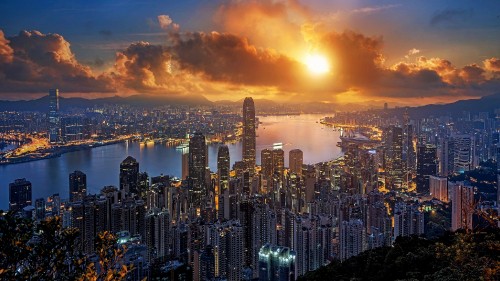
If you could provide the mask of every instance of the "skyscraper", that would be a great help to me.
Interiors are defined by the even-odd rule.
[[[430,193],[432,197],[437,199],[443,202],[449,202],[448,193],[448,184],[447,177],[429,176],[429,183]]]
[[[454,146],[454,173],[462,173],[470,170],[471,166],[472,155],[471,146],[472,141],[470,135],[464,134],[466,135],[457,135],[453,136]]]
[[[120,167],[120,174],[119,178],[120,190],[125,190],[126,193],[133,193],[137,194],[138,188],[137,190],[139,178],[139,164],[134,157],[129,156],[121,162]]]
[[[295,252],[291,250],[287,247],[277,246],[273,246],[266,244],[260,249],[259,254],[259,281],[291,281],[295,280],[295,260],[296,256]]]
[[[255,108],[253,99],[250,97],[246,97],[244,101],[243,108],[243,146],[242,155],[243,161],[246,165],[247,169],[253,174],[255,168],[256,154],[256,129]]]
[[[276,149],[273,149],[272,153],[273,159],[273,173],[275,174],[279,174],[281,180],[283,180],[284,170],[284,151],[280,148]]]
[[[230,163],[230,159],[229,150],[227,146],[228,145],[223,145],[218,148],[217,162],[217,169],[219,184],[219,193],[221,193],[227,188],[228,188],[229,183]]]
[[[290,172],[293,173],[297,174],[297,176],[301,177],[302,175],[303,156],[303,152],[299,149],[294,149],[289,152],[289,164]]]
[[[387,175],[386,180],[389,188],[401,188],[403,181],[403,164],[402,160],[403,142],[403,133],[402,128],[394,126],[390,126],[384,130],[383,138],[385,145],[385,166]]]
[[[205,180],[205,176],[207,163],[207,149],[205,140],[205,136],[201,133],[197,132],[190,138],[189,145],[189,171],[188,182],[190,194],[191,194],[190,199],[191,206],[195,208],[201,208],[204,196],[207,194],[207,189]]]
[[[51,143],[55,143],[60,141],[60,136],[61,132],[60,128],[59,105],[59,93],[58,89],[50,89],[49,92],[49,115],[48,113],[49,121],[49,140]]]
[[[73,171],[75,172],[69,174],[69,196],[70,202],[78,201],[83,199],[86,195],[87,184],[86,181],[86,174],[80,171]]]
[[[437,163],[436,146],[427,144],[428,145],[419,145],[417,149],[417,173],[416,178],[417,188],[417,192],[421,193],[424,192],[429,193],[429,176],[433,176],[437,174]]]
[[[262,150],[261,151],[261,173],[264,180],[268,181],[267,185],[269,186],[269,181],[271,180],[273,172],[273,161],[272,150],[268,149],[264,149]]]
[[[451,201],[452,207],[452,231],[456,231],[458,229],[472,229],[472,218],[474,207],[474,194],[473,187],[468,184],[464,182],[450,182],[449,184]]]
[[[17,179],[12,183],[9,184],[9,210],[16,212],[18,211],[22,211],[23,208],[32,204],[32,185],[30,181],[28,181],[24,178],[20,179]]]

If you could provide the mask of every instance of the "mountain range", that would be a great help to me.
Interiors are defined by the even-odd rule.
[[[214,105],[239,107],[243,102],[242,100],[236,101],[220,101],[212,102],[202,96],[186,95],[155,96],[157,95],[135,95],[126,97],[117,96],[104,98],[90,99],[75,97],[68,98],[60,97],[60,106],[61,110],[73,108],[86,108],[95,106],[112,105],[126,105],[138,107],[152,107],[168,105],[207,106]],[[488,112],[492,113],[496,109],[500,109],[500,93],[476,99],[462,100],[447,104],[436,104],[414,107],[408,107],[408,112],[412,118],[419,118],[431,116],[456,115],[464,111],[483,112]],[[44,111],[48,108],[49,100],[48,95],[37,99],[13,101],[0,100],[0,111]],[[373,103],[355,104],[345,104],[341,105],[316,102],[293,106],[304,112],[325,112],[337,110],[343,111],[360,110],[371,109],[367,104],[373,105]],[[265,99],[254,99],[257,109],[264,111],[272,109],[287,104]],[[389,110],[392,114],[400,115],[406,110],[405,107],[397,107]]]

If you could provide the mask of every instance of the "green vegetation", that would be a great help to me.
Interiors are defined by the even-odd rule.
[[[438,239],[430,240],[420,237],[401,237],[397,239],[393,247],[380,248],[364,252],[343,262],[335,261],[298,279],[301,280],[409,280],[500,280],[500,229],[488,229],[483,232],[466,234],[461,232],[448,233]]]
[[[62,228],[60,217],[50,218],[37,224],[32,221],[16,217],[11,212],[0,216],[0,280],[113,280],[125,280],[126,273],[131,269],[121,263],[125,249],[116,247],[116,237],[108,232],[100,233],[96,239],[97,256],[91,260],[80,252],[76,243],[79,234],[77,228]]]

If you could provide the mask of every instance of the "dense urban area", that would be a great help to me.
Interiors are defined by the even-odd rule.
[[[488,262],[477,264],[474,272],[488,280],[499,280],[498,244],[500,165],[500,107],[492,112],[471,110],[419,118],[410,108],[384,108],[353,112],[332,112],[318,121],[318,125],[342,132],[338,144],[344,155],[327,162],[305,165],[302,149],[292,149],[285,164],[285,153],[280,144],[256,151],[258,116],[273,113],[259,110],[250,96],[237,105],[136,107],[123,105],[106,105],[88,108],[61,108],[58,89],[51,89],[46,108],[35,111],[0,111],[0,164],[6,165],[60,156],[64,153],[125,141],[162,143],[183,148],[182,175],[149,175],[132,156],[124,155],[119,168],[119,186],[103,186],[98,194],[88,193],[87,180],[91,175],[77,170],[68,175],[68,195],[56,194],[43,198],[32,198],[31,172],[9,184],[9,206],[0,217],[0,280],[22,279],[27,276],[59,280],[80,274],[84,276],[112,276],[129,280],[321,280],[329,277],[372,279],[364,265],[372,258],[382,264],[394,245],[407,256],[424,246],[428,253],[414,256],[429,262],[421,268],[416,260],[413,278],[422,279],[424,273],[439,281],[440,276],[431,263],[433,257],[459,256],[465,253],[451,254],[441,247],[447,243],[459,248],[474,243],[454,241],[470,235],[479,235],[495,245],[481,252],[491,251]],[[221,145],[218,151],[216,172],[208,168],[207,144],[242,142],[242,159],[231,166],[228,146]],[[55,251],[49,252],[55,261],[45,269],[30,268],[44,263],[30,259],[30,250],[49,251],[50,247],[43,246],[48,240],[55,248],[67,253],[58,260]],[[386,268],[373,279],[412,278],[411,271],[394,270],[392,278]],[[461,269],[452,269],[452,280],[473,280],[475,276],[462,275]],[[292,107],[287,114],[300,114],[300,110]],[[260,154],[261,163],[256,163],[256,154]],[[497,238],[487,237],[488,231]],[[446,266],[454,263],[448,258]]]

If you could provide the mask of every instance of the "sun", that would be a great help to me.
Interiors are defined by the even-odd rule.
[[[329,72],[330,68],[328,60],[326,57],[318,54],[314,54],[310,55],[307,55],[304,61],[305,64],[311,73],[316,74],[323,74]]]

